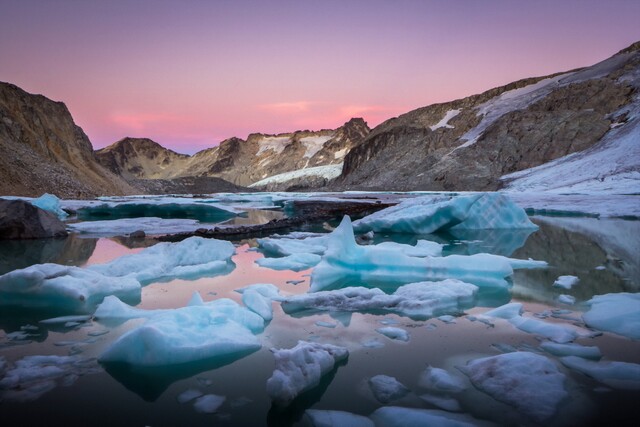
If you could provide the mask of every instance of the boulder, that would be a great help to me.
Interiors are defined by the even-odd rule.
[[[57,237],[67,237],[67,232],[64,223],[58,219],[56,215],[52,213],[34,206],[28,202],[20,200],[0,200],[0,239],[31,239]]]

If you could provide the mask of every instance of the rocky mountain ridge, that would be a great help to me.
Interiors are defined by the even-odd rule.
[[[456,101],[424,107],[386,121],[372,130],[366,139],[346,155],[342,175],[328,186],[334,190],[354,189],[368,190],[496,190],[505,187],[507,175],[539,166],[568,155],[595,147],[617,126],[625,125],[630,118],[628,113],[638,104],[640,57],[640,42],[593,66],[544,77],[522,80]],[[634,168],[640,172],[637,158]]]
[[[95,152],[101,164],[130,181],[134,179],[169,179],[187,177],[214,177],[221,178],[237,185],[250,185],[262,179],[287,172],[314,168],[318,166],[335,165],[341,164],[348,151],[363,141],[370,130],[362,118],[354,118],[335,130],[303,131],[273,135],[256,133],[250,134],[246,140],[238,138],[229,138],[217,146],[203,150],[191,156],[175,153],[148,139],[126,138]]]

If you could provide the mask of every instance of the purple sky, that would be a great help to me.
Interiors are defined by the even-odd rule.
[[[276,133],[304,129],[336,128],[353,116],[365,117],[370,126],[418,107],[471,95],[521,78],[543,75],[597,63],[640,38],[640,1],[634,0],[520,0],[324,1],[196,1],[0,0],[0,79],[67,104],[77,124],[83,128],[97,149],[126,136],[149,137],[176,151],[190,153],[214,145],[231,136],[245,137],[252,132]]]

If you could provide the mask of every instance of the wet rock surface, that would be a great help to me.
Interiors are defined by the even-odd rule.
[[[28,202],[20,200],[0,200],[0,239],[35,239],[57,237],[67,237],[67,232],[64,223],[57,218],[55,214],[41,209],[34,206]]]

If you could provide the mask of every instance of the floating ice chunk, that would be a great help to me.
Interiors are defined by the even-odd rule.
[[[429,280],[434,281],[453,278],[472,283],[489,283],[500,286],[508,286],[504,279],[514,272],[509,258],[488,254],[477,254],[470,256],[453,255],[445,257],[430,257],[424,258],[410,257],[396,251],[375,246],[360,246],[356,244],[349,217],[345,216],[340,225],[331,233],[328,248],[321,261],[312,271],[310,291],[314,292],[334,287],[338,284],[400,284]],[[517,261],[521,264],[540,264],[535,261]]]
[[[0,381],[0,400],[20,402],[27,402],[36,400],[45,393],[52,390],[58,385],[70,385],[81,375],[100,372],[95,361],[77,356],[58,356],[50,355],[46,356],[32,355],[20,359],[12,366],[8,366],[4,376]]]
[[[335,328],[337,325],[337,323],[333,322],[320,321],[316,321],[315,324],[320,327],[331,328]]]
[[[410,338],[409,333],[405,330],[400,328],[392,327],[384,327],[376,329],[376,333],[377,332],[389,338],[394,340],[398,340],[408,342]]]
[[[439,316],[438,319],[439,320],[447,324],[456,323],[455,318],[454,316],[448,315],[441,315],[443,316]]]
[[[592,361],[576,356],[567,356],[560,359],[565,366],[583,373],[613,388],[619,389],[636,390],[640,390],[640,364],[612,361]]]
[[[579,278],[575,276],[567,275],[563,275],[565,276],[560,276],[554,281],[553,285],[554,287],[558,287],[566,289],[571,289],[571,287],[575,285],[579,282]]]
[[[177,398],[178,402],[182,404],[186,403],[190,401],[203,395],[203,394],[200,390],[192,389],[188,389],[178,395]]]
[[[587,359],[599,360],[602,356],[598,347],[594,346],[584,346],[577,344],[561,344],[549,342],[543,342],[540,346],[542,349],[553,355],[562,357],[567,356],[575,356]]]
[[[568,395],[564,387],[565,377],[549,359],[543,356],[527,352],[515,352],[472,360],[459,369],[469,377],[474,386],[498,400],[513,406],[536,421],[541,422],[551,417],[555,412],[559,402]]]
[[[277,270],[291,270],[296,272],[308,269],[318,264],[321,259],[320,255],[309,253],[298,253],[279,258],[260,258],[255,261],[259,266]]]
[[[434,257],[441,256],[443,245],[438,243],[425,240],[418,240],[415,246],[391,242],[384,242],[374,245],[378,248],[382,248],[397,251],[411,257]]]
[[[138,253],[122,256],[108,263],[92,265],[88,269],[113,277],[128,277],[133,278],[144,284],[160,281],[166,281],[178,278],[191,280],[202,277],[227,273],[234,267],[230,257],[235,253],[235,248],[230,242],[196,237],[191,237],[177,243],[159,243]]]
[[[321,377],[333,370],[337,362],[344,360],[348,357],[348,349],[328,344],[322,344],[299,341],[295,348],[287,349],[271,349],[275,358],[275,369],[272,376],[267,380],[267,392],[274,403],[280,406],[286,406],[301,393],[317,386],[320,382]]]
[[[139,230],[144,231],[147,235],[160,234],[167,234],[193,231],[202,227],[199,221],[192,219],[166,219],[155,217],[143,217],[139,218],[129,218],[95,221],[89,221],[67,224],[67,230],[87,235],[106,237],[109,236],[119,236],[132,233]]]
[[[438,408],[453,412],[457,412],[461,411],[460,405],[457,399],[450,397],[443,396],[430,394],[423,394],[419,396],[419,397],[426,402],[438,407]]]
[[[582,315],[583,319],[587,325],[598,330],[611,332],[636,340],[640,340],[640,293],[610,293],[612,294],[599,295],[594,297],[586,303],[590,306],[590,310]]]
[[[449,279],[438,282],[421,282],[409,284],[399,287],[393,294],[389,295],[376,288],[351,287],[332,291],[323,291],[292,296],[284,299],[282,303],[283,310],[288,313],[309,309],[336,311],[387,311],[410,317],[423,319],[447,312],[458,312],[464,308],[473,305],[478,287],[453,279]]]
[[[357,232],[365,232],[370,231],[421,234],[428,234],[439,230],[452,229],[460,230],[479,229],[512,229],[516,228],[537,229],[536,225],[529,220],[525,211],[510,200],[506,195],[499,193],[481,193],[471,195],[435,198],[431,196],[414,198],[405,200],[397,205],[377,212],[355,222],[354,226]]]
[[[133,278],[119,278],[107,277],[94,271],[76,267],[53,264],[38,264],[19,270],[15,270],[0,276],[0,305],[16,305],[26,308],[44,308],[77,313],[91,313],[100,302],[108,295],[114,295],[131,302],[136,303],[140,301],[141,290],[140,283]]]
[[[362,342],[362,345],[367,348],[380,348],[384,347],[384,343],[377,339],[378,338],[374,338],[366,341]]]
[[[395,427],[435,426],[440,427],[470,427],[479,425],[477,420],[467,415],[459,414],[452,414],[448,412],[437,410],[387,406],[380,408],[373,412],[370,416],[376,426]]]
[[[272,299],[280,299],[279,290],[275,285],[269,284],[257,284],[237,290],[242,294],[242,301],[248,308],[262,317],[265,321],[269,321],[273,318]]]
[[[305,415],[309,418],[312,426],[315,427],[333,427],[338,426],[361,427],[374,427],[374,423],[367,417],[342,411],[308,409],[310,410],[305,411]]]
[[[31,200],[30,203],[35,206],[44,210],[54,213],[59,219],[63,220],[68,217],[68,213],[63,210],[60,205],[60,199],[54,195],[46,193],[41,196],[37,198]]]
[[[570,295],[562,294],[558,296],[558,302],[562,303],[563,304],[571,305],[575,304],[576,298]]]
[[[387,375],[377,375],[370,378],[368,382],[370,388],[376,400],[383,404],[387,404],[391,402],[402,398],[408,394],[411,391],[395,378]]]
[[[170,310],[164,309],[160,309],[146,310],[133,307],[123,302],[115,296],[106,296],[103,301],[96,309],[94,313],[94,318],[101,321],[123,321],[136,318],[148,318]]]
[[[196,411],[200,413],[215,413],[218,409],[224,402],[226,399],[226,397],[212,394],[207,394],[196,399],[193,406]]]
[[[285,237],[279,238],[268,238],[256,239],[259,246],[267,255],[286,256],[303,253],[321,255],[326,251],[328,240],[328,234],[318,235],[306,236],[302,238]]]
[[[580,329],[561,324],[549,323],[533,318],[526,318],[521,316],[522,310],[522,303],[510,303],[485,313],[478,318],[499,318],[506,319],[517,328],[527,333],[531,333],[545,337],[557,343],[566,343],[574,340],[580,336],[587,336],[586,330],[582,334]]]
[[[77,209],[77,217],[82,220],[102,220],[106,218],[117,219],[126,218],[157,217],[169,219],[178,218],[195,219],[205,222],[220,222],[235,217],[239,210],[218,204],[214,206],[210,203],[197,201],[193,199],[169,197],[165,197],[154,200],[150,199],[139,200],[109,201],[82,206]]]
[[[467,388],[464,381],[460,378],[443,369],[432,367],[427,367],[421,375],[418,383],[420,386],[429,390],[445,393],[459,393],[463,391]]]

